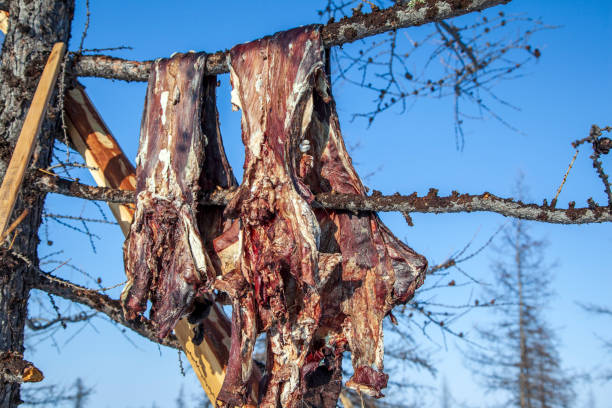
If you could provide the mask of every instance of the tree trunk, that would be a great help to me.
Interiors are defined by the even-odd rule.
[[[0,177],[3,178],[15,144],[41,74],[54,42],[68,42],[74,8],[74,0],[13,0],[8,2],[10,15],[9,28],[2,49],[0,73]],[[13,219],[25,209],[29,208],[29,214],[20,224],[16,238],[10,251],[4,247],[0,253],[0,351],[13,351],[23,354],[24,324],[27,314],[27,303],[29,292],[29,268],[25,262],[14,254],[22,254],[34,264],[38,265],[37,248],[39,240],[37,235],[44,201],[44,194],[29,192],[21,194],[15,206]],[[60,128],[60,115],[57,109],[50,108],[41,129],[30,168],[46,168],[50,162],[53,140]],[[20,402],[19,384],[0,382],[0,408],[16,407]],[[56,96],[51,99],[51,104],[55,106]]]

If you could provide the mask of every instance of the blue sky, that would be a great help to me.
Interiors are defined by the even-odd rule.
[[[455,189],[463,193],[491,192],[509,198],[518,173],[522,173],[531,198],[536,202],[553,197],[574,152],[569,143],[588,134],[590,124],[610,125],[612,106],[608,99],[612,91],[610,51],[612,4],[602,1],[541,1],[515,0],[502,8],[507,14],[524,13],[561,27],[537,34],[533,41],[543,52],[543,57],[525,69],[523,78],[498,84],[495,91],[521,109],[502,109],[497,112],[522,132],[514,132],[493,119],[466,122],[466,147],[461,151],[456,150],[453,129],[453,107],[451,99],[421,99],[403,116],[393,110],[379,116],[369,129],[363,121],[351,121],[351,114],[367,107],[372,96],[338,81],[334,88],[344,136],[348,143],[361,145],[352,154],[360,174],[376,173],[365,184],[385,193],[425,193],[433,186],[444,195]],[[282,2],[278,1],[179,2],[93,1],[86,49],[130,45],[134,50],[114,52],[119,56],[140,61],[192,49],[212,52],[295,26],[320,22],[316,11],[323,1]],[[27,358],[43,370],[48,383],[68,384],[79,376],[97,389],[91,407],[125,407],[172,406],[182,384],[188,399],[200,391],[193,375],[181,376],[176,351],[162,348],[97,318],[92,324],[74,325],[47,338],[33,337],[28,340]],[[532,224],[533,236],[549,240],[548,260],[558,262],[552,286],[557,294],[545,313],[560,337],[563,363],[573,374],[612,365],[612,358],[605,355],[597,336],[612,338],[609,322],[586,314],[575,305],[577,301],[611,305],[612,272],[607,257],[612,242],[609,225],[562,226]],[[415,227],[408,227],[399,214],[386,214],[382,217],[395,233],[436,264],[477,236],[474,245],[482,244],[507,219],[492,214],[413,214]],[[110,286],[124,281],[121,247],[124,239],[118,227],[102,225],[94,231],[103,238],[95,241],[95,254],[85,236],[49,221],[48,229],[53,245],[48,246],[41,229],[41,256],[63,249],[54,259],[67,260]],[[91,98],[131,160],[135,156],[146,84],[96,79],[82,79]],[[432,331],[433,343],[421,337],[422,346],[431,351],[440,373],[436,379],[423,372],[414,372],[414,379],[437,388],[445,376],[454,399],[475,406],[487,406],[496,396],[484,396],[462,364],[458,341],[449,338],[446,348],[438,332]],[[582,207],[589,196],[604,204],[603,189],[590,164],[588,149],[582,149],[559,199],[559,207],[574,199]],[[223,136],[229,158],[236,172],[241,173],[243,150],[240,139],[240,113],[230,112],[228,75],[221,75],[218,102]],[[49,212],[100,217],[96,207],[78,200],[52,196],[47,203]],[[599,408],[611,406],[612,385],[595,382],[578,384],[579,407],[592,390]],[[490,279],[488,268],[492,254],[485,252],[463,267],[484,280]],[[85,17],[84,1],[77,1],[71,50],[77,48]],[[491,318],[482,312],[468,315],[456,324],[457,330],[469,333],[474,324]],[[437,299],[461,304],[471,293],[452,289],[436,293]],[[56,274],[95,287],[82,273],[64,266]],[[422,391],[422,396],[429,406],[438,406],[436,388]],[[48,299],[39,293],[33,296],[32,311],[37,311],[37,298],[50,310]],[[80,310],[58,300],[64,314]],[[609,157],[604,157],[604,166],[612,167]],[[85,182],[93,182],[84,174],[79,176]]]

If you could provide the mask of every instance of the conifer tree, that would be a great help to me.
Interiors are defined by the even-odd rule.
[[[496,248],[497,257],[492,264],[492,270],[495,276],[495,284],[490,294],[498,305],[495,309],[501,315],[497,322],[486,328],[476,328],[483,348],[466,354],[469,366],[481,381],[487,392],[503,392],[503,406],[526,408],[570,407],[574,397],[571,378],[562,371],[555,334],[543,317],[543,309],[552,295],[550,288],[552,266],[546,262],[544,257],[545,243],[532,237],[529,232],[528,226],[524,221],[516,220],[503,233],[501,245]]]

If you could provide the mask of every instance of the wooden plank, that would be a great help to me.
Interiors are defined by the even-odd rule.
[[[96,170],[90,170],[97,185],[126,190],[135,190],[135,170],[124,154],[116,140],[104,122],[83,88],[80,86],[67,92],[65,106],[68,118],[68,132],[72,142],[90,167],[96,168]],[[198,346],[193,343],[193,327],[184,319],[180,320],[175,327],[174,331],[194,371],[207,395],[214,405],[224,379],[229,353],[231,334],[231,323],[219,305],[215,304],[204,324],[204,339]],[[116,205],[110,204],[112,212],[120,224],[123,232],[127,235],[134,211],[133,206]],[[254,392],[255,394],[259,374],[258,370],[254,370]]]
[[[8,29],[8,24],[9,18],[8,20],[9,15],[8,11],[0,10],[0,31],[6,34]]]
[[[11,215],[25,172],[30,160],[37,136],[40,130],[46,111],[47,106],[55,86],[65,48],[65,43],[55,43],[42,74],[26,117],[6,172],[0,188],[0,233],[4,232],[9,222]]]
[[[128,190],[135,190],[136,186],[135,169],[125,155],[82,87],[78,86],[69,90],[66,94],[64,107],[66,112],[68,132],[73,145],[83,158],[90,169],[91,174],[98,186],[117,188]],[[124,234],[128,234],[135,209],[133,205],[111,204],[109,205]]]

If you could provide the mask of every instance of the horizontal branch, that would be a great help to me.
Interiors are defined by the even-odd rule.
[[[378,9],[366,14],[356,13],[351,17],[346,17],[336,23],[331,21],[326,25],[322,25],[321,32],[323,43],[326,47],[337,46],[375,35],[401,28],[421,25],[463,15],[509,2],[512,0],[442,0],[435,2],[430,0],[398,2],[394,6],[384,9]],[[129,81],[147,81],[150,68],[152,61],[130,61],[103,55],[82,55],[74,58],[73,73],[78,76],[91,77],[99,77]],[[206,64],[209,74],[218,74],[228,72],[228,51],[219,51],[209,55]]]
[[[311,204],[314,208],[322,208],[338,210],[415,213],[451,213],[490,212],[521,219],[563,224],[578,224],[612,222],[612,211],[610,207],[592,205],[587,208],[574,208],[572,204],[569,209],[558,209],[545,205],[527,204],[511,199],[501,198],[489,193],[478,195],[460,194],[454,191],[450,196],[438,197],[436,189],[431,189],[427,195],[420,197],[415,193],[408,195],[397,194],[386,196],[379,193],[369,196],[330,193],[318,194]],[[132,203],[136,200],[133,191],[124,191],[101,187],[93,187],[47,175],[32,180],[28,186],[42,191],[62,194],[81,198],[119,203]],[[234,194],[234,190],[219,190],[203,198],[201,204],[222,206],[226,205]]]
[[[40,173],[41,175],[30,176],[23,182],[24,187],[46,193],[55,193],[91,200],[96,200],[114,203],[131,203],[135,202],[135,196],[133,191],[122,190],[103,187],[97,187],[84,184],[74,181],[67,180],[59,177]]]
[[[152,341],[169,347],[178,348],[179,346],[178,341],[173,334],[169,335],[165,339],[159,340],[155,334],[155,331],[151,322],[143,318],[131,321],[125,319],[120,302],[96,291],[79,286],[67,281],[39,271],[34,277],[33,282],[33,287],[46,292],[89,307],[108,316],[112,320],[134,331],[144,337]]]
[[[428,195],[420,197],[415,193],[408,196],[398,194],[387,196],[380,195],[364,196],[337,194],[320,194],[315,197],[321,207],[357,211],[376,211],[381,212],[398,211],[404,213],[437,213],[491,212],[510,217],[551,223],[566,224],[578,224],[612,222],[612,209],[604,206],[595,206],[587,208],[579,208],[557,209],[545,205],[527,204],[511,199],[501,198],[486,192],[480,195],[460,194],[454,191],[450,196],[441,197],[437,195],[437,189],[431,189]]]

